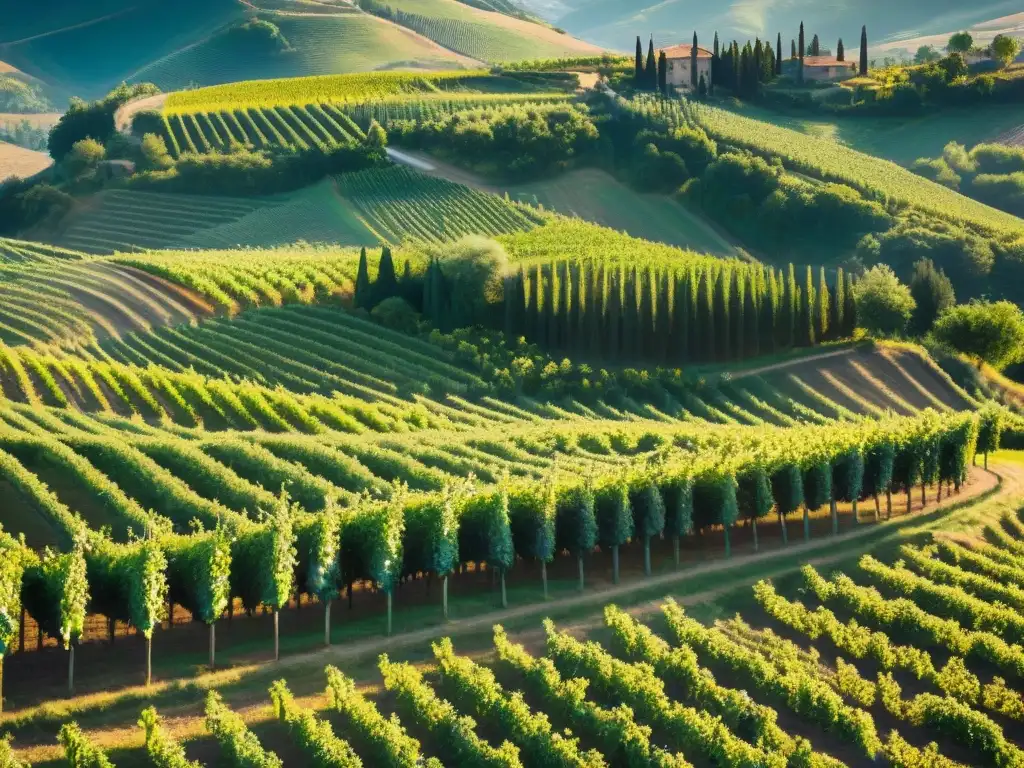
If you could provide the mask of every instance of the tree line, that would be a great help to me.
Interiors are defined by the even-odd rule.
[[[739,360],[794,347],[802,347],[851,336],[858,322],[853,278],[839,268],[829,281],[824,268],[798,270],[791,263],[786,270],[728,262],[718,266],[673,270],[639,266],[621,267],[589,262],[561,261],[524,267],[505,280],[503,325],[507,337],[523,336],[546,349],[609,362],[640,362],[679,365],[702,362]]]

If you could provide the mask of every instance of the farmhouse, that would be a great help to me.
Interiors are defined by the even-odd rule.
[[[667,81],[668,85],[683,89],[691,89],[693,82],[691,78],[691,58],[693,45],[683,44],[662,49],[666,56],[668,66],[667,75]],[[711,83],[712,52],[698,46],[697,51],[697,79],[698,84],[702,73],[707,84]]]
[[[822,81],[826,82],[843,80],[851,77],[856,74],[857,66],[857,61],[840,61],[834,56],[808,56],[803,59],[804,79],[811,81]]]

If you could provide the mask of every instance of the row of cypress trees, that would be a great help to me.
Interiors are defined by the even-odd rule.
[[[791,263],[786,270],[726,263],[679,270],[561,261],[522,268],[506,279],[504,298],[504,331],[511,337],[524,336],[549,350],[615,362],[641,362],[679,365],[684,363],[738,360],[792,347],[807,346],[852,335],[857,315],[852,276],[837,270],[830,283],[823,267],[815,274],[810,266],[798,280],[798,271]]]

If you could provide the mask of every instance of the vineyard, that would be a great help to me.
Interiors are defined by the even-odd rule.
[[[1014,130],[1012,130],[1001,136],[996,140],[1000,143],[1003,143],[1012,146],[1024,146],[1024,125]]]
[[[215,691],[193,694],[196,726],[184,740],[176,738],[152,706],[142,712],[133,750],[159,765],[186,766],[191,758],[245,760],[247,765],[303,765],[330,755],[330,765],[535,765],[784,766],[796,764],[835,768],[878,764],[951,768],[1017,765],[1024,757],[1020,724],[1024,719],[1021,590],[1024,585],[1024,524],[1014,511],[986,527],[983,538],[967,544],[939,535],[894,549],[891,562],[866,554],[843,570],[826,575],[811,565],[775,583],[766,579],[734,593],[744,609],[733,617],[699,621],[672,597],[644,612],[606,605],[599,620],[565,629],[544,619],[542,635],[494,626],[489,648],[462,653],[449,637],[433,642],[428,663],[409,663],[382,653],[374,670],[354,679],[336,667],[292,669],[297,686],[278,678],[259,697],[272,708],[246,707],[244,715]],[[60,728],[61,753],[103,756],[103,750],[72,722]]]

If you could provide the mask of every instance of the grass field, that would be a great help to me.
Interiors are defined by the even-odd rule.
[[[499,62],[565,57],[600,53],[602,48],[555,31],[548,27],[494,12],[481,10],[455,0],[392,0],[388,4],[394,9],[408,14],[399,21],[446,48],[482,61]]]
[[[447,50],[413,32],[366,14],[352,12],[328,15],[292,16],[270,16],[290,45],[292,49],[258,57],[238,55],[230,41],[222,37],[215,37],[178,51],[135,72],[130,79],[137,81],[153,81],[165,90],[176,90],[194,83],[209,85],[245,80],[255,80],[383,70],[431,70],[468,69],[479,66],[478,62]]]
[[[921,157],[935,157],[941,155],[943,147],[952,140],[970,147],[983,142],[1002,140],[1024,124],[1024,105],[999,104],[973,107],[968,110],[952,110],[928,114],[919,118],[853,117],[825,118],[788,115],[745,105],[736,107],[742,114],[816,137],[836,141],[857,150],[908,166]]]
[[[554,179],[529,183],[509,188],[507,193],[514,200],[583,219],[645,239],[695,251],[724,256],[736,256],[736,248],[701,218],[667,196],[640,194],[603,172],[592,168],[568,173]]]
[[[34,151],[10,144],[0,142],[0,180],[13,176],[28,178],[48,168],[53,164],[53,160],[47,153]]]

